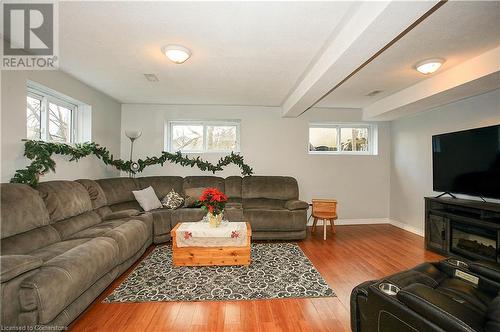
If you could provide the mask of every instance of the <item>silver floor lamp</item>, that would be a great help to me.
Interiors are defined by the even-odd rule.
[[[142,134],[142,131],[138,130],[126,130],[125,133],[127,137],[131,140],[130,156],[130,160],[131,162],[129,176],[132,177],[134,173],[132,173],[136,171],[139,169],[139,165],[137,162],[133,162],[133,151],[134,141],[139,138]]]

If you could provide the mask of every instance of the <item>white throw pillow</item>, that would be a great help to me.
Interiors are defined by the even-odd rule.
[[[145,189],[136,191],[132,191],[137,201],[144,211],[148,211],[162,207],[162,205],[160,201],[156,195],[153,188],[150,186],[146,188]]]

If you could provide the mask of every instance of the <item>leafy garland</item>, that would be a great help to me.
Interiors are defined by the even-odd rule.
[[[191,158],[187,156],[183,156],[181,152],[172,153],[164,152],[158,157],[148,157],[144,160],[140,159],[136,162],[139,166],[137,171],[131,170],[132,161],[125,161],[121,159],[114,159],[113,155],[105,148],[93,142],[71,145],[65,144],[31,140],[22,140],[26,142],[24,156],[33,161],[24,169],[17,170],[10,182],[15,183],[23,183],[33,186],[37,186],[39,176],[45,174],[50,171],[55,171],[56,164],[52,158],[52,154],[70,156],[70,161],[77,161],[82,158],[93,154],[103,161],[105,165],[110,165],[121,171],[125,171],[134,174],[141,172],[148,166],[159,165],[163,166],[167,161],[171,163],[178,164],[182,166],[198,167],[201,171],[210,171],[214,173],[217,171],[222,171],[224,167],[233,164],[237,165],[241,170],[243,176],[253,175],[253,169],[246,164],[245,165],[243,155],[232,153],[220,159],[216,165],[204,160],[199,157]]]

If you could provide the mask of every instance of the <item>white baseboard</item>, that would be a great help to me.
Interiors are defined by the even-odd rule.
[[[340,219],[335,221],[336,226],[337,225],[356,225],[375,224],[390,224],[390,219],[388,218],[370,218],[368,219]]]
[[[389,218],[369,218],[367,219],[341,219],[335,220],[335,225],[355,225],[374,224],[389,224],[391,223]],[[307,226],[312,226],[312,222],[313,222],[312,218],[308,221]],[[323,221],[322,220],[318,220],[318,225],[323,225]]]
[[[420,229],[410,225],[405,224],[399,221],[392,219],[390,219],[390,224],[397,227],[415,234],[423,237],[424,235],[424,230]]]
[[[335,221],[335,225],[356,225],[379,224],[390,224],[394,226],[410,232],[423,237],[424,235],[424,231],[417,228],[389,218],[369,218],[365,219],[339,219]],[[308,226],[312,226],[312,219],[310,219],[307,224]],[[323,221],[319,220],[317,225],[323,225]]]

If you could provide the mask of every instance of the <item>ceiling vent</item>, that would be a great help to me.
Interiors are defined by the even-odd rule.
[[[366,95],[366,96],[371,97],[375,96],[382,92],[382,90],[375,90],[371,92]]]
[[[147,81],[152,82],[157,82],[159,81],[158,77],[154,74],[144,74],[144,78],[145,77]]]

